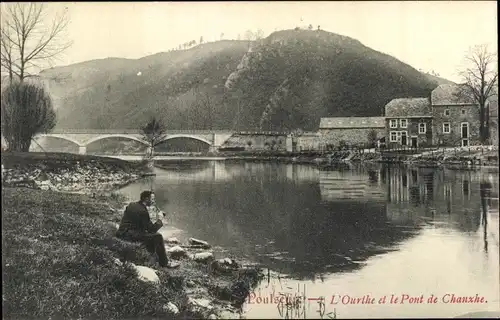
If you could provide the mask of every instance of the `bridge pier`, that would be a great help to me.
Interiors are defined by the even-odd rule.
[[[79,146],[79,151],[78,153],[82,155],[86,154],[86,148],[87,150],[86,146]]]
[[[208,152],[213,153],[219,152],[218,151],[218,147],[214,146],[215,145],[210,145],[208,151]]]
[[[286,150],[287,152],[291,152],[295,151],[293,149],[293,139],[291,135],[287,135],[286,140]]]

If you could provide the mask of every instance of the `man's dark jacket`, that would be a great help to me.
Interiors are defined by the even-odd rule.
[[[143,241],[146,235],[156,233],[161,227],[161,225],[156,223],[152,223],[147,209],[145,205],[140,202],[134,202],[129,204],[126,208],[118,230],[117,229],[116,236],[119,238],[132,241]]]

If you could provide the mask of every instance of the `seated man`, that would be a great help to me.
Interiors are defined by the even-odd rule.
[[[151,195],[151,205],[147,207],[151,221],[157,222],[155,221],[159,220],[163,220],[165,217],[164,213],[156,206],[155,201],[155,195],[153,192]]]
[[[147,207],[152,205],[152,197],[155,194],[151,191],[143,191],[140,195],[140,200],[137,202],[130,203],[126,208],[121,222],[116,234],[118,238],[129,241],[138,241],[143,243],[151,254],[157,254],[161,267],[176,267],[179,265],[169,263],[165,248],[163,236],[157,232],[163,225],[162,221],[159,219],[154,223],[151,222]]]

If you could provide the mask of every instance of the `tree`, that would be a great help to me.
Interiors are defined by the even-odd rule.
[[[483,143],[489,138],[488,121],[489,114],[487,111],[488,100],[497,94],[495,88],[497,86],[498,74],[496,63],[497,59],[497,54],[489,51],[487,45],[478,45],[471,48],[465,58],[466,64],[464,68],[460,73],[463,83],[460,87],[458,94],[461,98],[465,97],[474,101],[479,105],[480,126],[479,131],[480,139]]]
[[[154,148],[165,140],[167,134],[166,131],[166,127],[164,123],[160,120],[153,116],[150,119],[146,125],[141,128],[141,134],[144,140],[148,142],[148,148],[149,146],[148,154],[146,155],[149,159],[153,159]]]
[[[203,42],[203,36],[201,36],[199,42],[201,45]]]
[[[35,76],[32,69],[40,69],[44,67],[43,63],[51,65],[58,56],[71,46],[72,42],[63,40],[66,29],[69,21],[65,11],[55,17],[51,22],[47,21],[47,9],[46,4],[42,3],[27,2],[27,3],[18,2],[5,4],[1,12],[1,31],[0,35],[1,59],[2,74],[7,74],[11,83],[15,80],[22,82],[27,78]]]
[[[205,129],[212,130],[214,125],[215,115],[215,109],[213,104],[208,93],[205,92],[204,94],[199,94],[198,93],[197,98],[199,102],[198,107],[199,111],[201,111],[200,114],[204,122],[203,128]]]
[[[255,34],[255,39],[258,40],[262,39],[264,37],[264,33],[262,29],[258,29],[255,33],[254,36]]]
[[[250,41],[254,39],[254,35],[252,31],[251,30],[247,30],[244,35],[244,39]]]
[[[15,151],[28,152],[31,144],[32,138],[37,134],[42,133],[46,133],[53,129],[56,123],[56,115],[53,107],[51,98],[45,89],[38,84],[26,82],[13,82],[6,87],[2,93],[1,102],[1,125],[2,133],[8,145],[8,150]]]
[[[370,146],[371,147],[372,147],[376,146],[378,135],[376,130],[373,129],[369,131],[367,135],[367,139]]]

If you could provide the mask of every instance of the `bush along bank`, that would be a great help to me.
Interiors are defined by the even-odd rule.
[[[117,222],[121,216],[122,199],[96,199],[86,195],[61,193],[48,190],[32,190],[24,188],[2,188],[3,212],[2,250],[3,254],[3,316],[7,318],[72,318],[89,319],[100,318],[113,319],[136,318],[146,319],[227,318],[238,318],[238,311],[246,297],[262,276],[259,269],[240,265],[231,259],[215,259],[207,243],[193,239],[186,246],[171,238],[167,248],[171,259],[178,259],[182,265],[176,269],[160,269],[145,249],[138,244],[123,241],[114,237]]]
[[[147,167],[142,163],[133,163],[117,159],[100,157],[59,153],[40,154],[34,153],[10,153],[4,152],[2,156],[2,182],[4,186],[17,187],[25,187],[37,189],[67,192],[90,193],[113,190],[139,179],[148,173]]]

